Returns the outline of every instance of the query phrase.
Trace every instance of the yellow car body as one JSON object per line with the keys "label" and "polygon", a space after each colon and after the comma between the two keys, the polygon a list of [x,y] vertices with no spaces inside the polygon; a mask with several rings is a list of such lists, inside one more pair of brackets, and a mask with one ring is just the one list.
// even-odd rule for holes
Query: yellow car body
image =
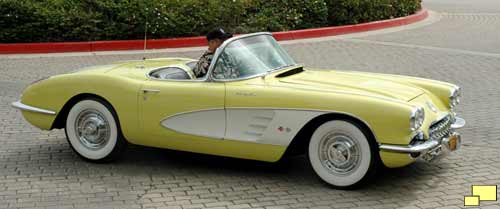
{"label": "yellow car body", "polygon": [[[303,131],[309,122],[319,117],[334,116],[348,117],[361,123],[367,127],[380,147],[377,147],[381,161],[388,167],[399,167],[408,165],[418,158],[403,150],[411,147],[412,140],[418,135],[425,141],[430,141],[430,127],[445,117],[451,117],[455,123],[452,128],[462,127],[464,121],[456,116],[451,107],[450,95],[459,90],[458,86],[449,83],[426,79],[404,76],[372,73],[311,69],[297,65],[291,66],[256,77],[226,81],[198,81],[194,79],[180,80],[159,79],[151,77],[151,71],[171,66],[187,71],[192,78],[192,72],[189,66],[195,60],[183,58],[163,58],[124,62],[109,65],[92,67],[77,72],[53,76],[32,84],[25,89],[19,102],[12,104],[21,110],[25,119],[35,126],[45,130],[64,127],[64,120],[71,106],[82,97],[94,96],[109,102],[116,112],[123,135],[129,143],[147,146],[271,162],[278,161]],[[410,116],[416,107],[422,108],[426,115],[420,127],[416,131],[410,128]],[[258,119],[264,121],[265,125],[253,124],[249,121]],[[255,132],[250,133],[246,128],[253,125]],[[182,127],[178,124],[189,124],[189,128]],[[298,69],[297,73],[285,74]]]}

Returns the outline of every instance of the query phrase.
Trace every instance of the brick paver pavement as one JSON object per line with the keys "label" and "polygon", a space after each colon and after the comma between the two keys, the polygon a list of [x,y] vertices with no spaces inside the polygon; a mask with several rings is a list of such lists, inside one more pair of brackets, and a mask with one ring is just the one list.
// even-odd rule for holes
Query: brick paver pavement
{"label": "brick paver pavement", "polygon": [[[458,113],[468,121],[467,126],[462,130],[464,145],[461,151],[436,164],[417,163],[403,168],[383,170],[372,184],[355,191],[335,190],[321,183],[309,167],[304,157],[295,157],[274,164],[194,154],[135,146],[130,149],[124,159],[110,164],[94,164],[83,161],[72,152],[61,130],[41,131],[26,123],[19,113],[8,105],[17,100],[24,87],[34,80],[49,75],[69,72],[80,67],[121,60],[140,59],[144,55],[114,55],[29,58],[0,58],[0,208],[223,208],[227,209],[248,208],[463,208],[463,195],[469,195],[472,184],[500,184],[500,88],[498,84],[500,77],[500,55],[497,47],[500,43],[492,28],[486,28],[482,36],[471,35],[466,39],[471,43],[464,43],[459,34],[453,33],[454,41],[449,41],[446,35],[439,36],[437,41],[424,34],[439,34],[439,28],[449,23],[458,24],[456,30],[468,31],[458,26],[479,23],[485,19],[498,25],[500,20],[499,16],[489,14],[476,19],[460,20],[464,17],[457,13],[444,16],[438,23],[412,30],[423,35],[415,36],[407,31],[352,39],[294,43],[285,45],[292,56],[307,66],[411,75],[448,81],[462,86],[464,94]],[[147,54],[148,57],[180,56],[197,57],[202,51]],[[481,202],[484,208],[499,208],[500,202]],[[481,49],[482,37],[491,44]],[[440,10],[447,1],[438,2]],[[440,32],[445,33],[453,28],[445,28]],[[434,1],[430,1],[427,6],[432,7]]]}

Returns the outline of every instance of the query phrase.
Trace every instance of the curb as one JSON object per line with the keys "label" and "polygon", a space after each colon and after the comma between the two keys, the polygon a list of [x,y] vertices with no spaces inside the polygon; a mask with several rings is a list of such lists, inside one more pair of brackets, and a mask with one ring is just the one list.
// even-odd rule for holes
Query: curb
{"label": "curb", "polygon": [[[144,49],[144,40],[118,40],[116,41],[102,41],[80,42],[64,42],[42,43],[28,43],[0,44],[0,54],[19,54],[42,53],[80,52],[112,51],[123,50],[140,50]],[[412,15],[391,19],[352,25],[328,27],[288,31],[284,32],[274,32],[272,33],[276,40],[280,41],[313,38],[340,35],[352,33],[362,32],[406,25],[420,21],[428,17],[428,10],[423,9]],[[148,50],[149,49],[177,48],[206,46],[207,42],[204,36],[177,38],[163,39],[157,39],[147,40],[146,45]]]}

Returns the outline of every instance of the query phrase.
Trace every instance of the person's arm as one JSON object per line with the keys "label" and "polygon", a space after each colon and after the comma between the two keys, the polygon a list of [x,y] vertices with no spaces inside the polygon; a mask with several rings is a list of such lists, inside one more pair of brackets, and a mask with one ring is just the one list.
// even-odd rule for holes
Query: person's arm
{"label": "person's arm", "polygon": [[210,61],[207,55],[207,53],[206,53],[202,55],[198,61],[198,62],[195,67],[194,66],[193,72],[196,78],[204,77],[207,73],[208,69],[210,65]]}

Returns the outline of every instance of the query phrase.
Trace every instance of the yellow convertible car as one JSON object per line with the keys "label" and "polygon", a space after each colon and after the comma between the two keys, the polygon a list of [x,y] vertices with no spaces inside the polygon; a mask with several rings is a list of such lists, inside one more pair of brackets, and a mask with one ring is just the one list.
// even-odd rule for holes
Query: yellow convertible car
{"label": "yellow convertible car", "polygon": [[449,83],[413,77],[372,73],[309,69],[297,64],[275,40],[270,33],[255,33],[231,38],[218,48],[206,76],[202,78],[194,77],[192,70],[197,60],[181,58],[152,59],[117,63],[83,69],[72,73],[54,76],[36,81],[24,90],[20,100],[11,105],[21,110],[25,119],[35,126],[45,130],[64,128],[70,145],[79,156],[90,161],[110,161],[122,154],[128,143],[170,149],[271,162],[279,161],[283,156],[306,153],[312,168],[323,181],[338,188],[352,188],[367,182],[379,166],[400,167],[421,160],[430,162],[460,148],[461,138],[455,130],[464,126],[465,121],[457,116],[454,111],[460,100],[460,87]]}

